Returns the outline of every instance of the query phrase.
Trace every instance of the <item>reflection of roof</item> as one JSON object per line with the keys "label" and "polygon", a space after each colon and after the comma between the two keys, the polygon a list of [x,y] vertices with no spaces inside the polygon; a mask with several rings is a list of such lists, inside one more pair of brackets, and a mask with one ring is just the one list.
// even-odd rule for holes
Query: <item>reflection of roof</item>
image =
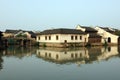
{"label": "reflection of roof", "polygon": [[85,32],[97,32],[97,30],[95,30],[95,29],[91,27],[82,26],[80,27],[85,28]]}
{"label": "reflection of roof", "polygon": [[56,29],[46,30],[40,33],[41,35],[48,34],[87,34],[83,32],[84,31],[73,29],[64,29],[60,28],[62,29]]}

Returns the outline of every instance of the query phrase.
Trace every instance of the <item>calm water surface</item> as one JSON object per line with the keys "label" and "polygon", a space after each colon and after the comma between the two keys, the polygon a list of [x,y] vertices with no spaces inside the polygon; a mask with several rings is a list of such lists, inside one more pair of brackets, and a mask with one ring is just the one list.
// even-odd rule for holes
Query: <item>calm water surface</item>
{"label": "calm water surface", "polygon": [[10,46],[7,50],[1,51],[0,52],[0,80],[120,80],[120,48],[116,46],[112,47],[105,47],[107,48],[101,47],[82,48],[67,49],[69,48],[29,48],[11,47]]}

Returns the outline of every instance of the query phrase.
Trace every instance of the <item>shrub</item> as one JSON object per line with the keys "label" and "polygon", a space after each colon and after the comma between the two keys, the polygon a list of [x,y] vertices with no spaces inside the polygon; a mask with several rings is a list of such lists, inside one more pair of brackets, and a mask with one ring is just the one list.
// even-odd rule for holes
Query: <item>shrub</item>
{"label": "shrub", "polygon": [[108,46],[108,44],[106,40],[105,41],[103,45],[104,46]]}
{"label": "shrub", "polygon": [[88,47],[91,47],[91,43],[88,43],[84,46]]}
{"label": "shrub", "polygon": [[46,47],[46,43],[43,43],[43,47]]}
{"label": "shrub", "polygon": [[39,42],[37,42],[33,45],[35,46],[39,46]]}

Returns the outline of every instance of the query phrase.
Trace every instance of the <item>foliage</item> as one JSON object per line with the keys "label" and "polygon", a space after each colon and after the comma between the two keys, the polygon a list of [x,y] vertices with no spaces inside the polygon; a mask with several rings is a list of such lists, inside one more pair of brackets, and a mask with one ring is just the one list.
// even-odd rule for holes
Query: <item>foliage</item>
{"label": "foliage", "polygon": [[103,45],[104,46],[108,46],[108,44],[106,40],[105,41]]}
{"label": "foliage", "polygon": [[33,45],[38,46],[39,46],[39,42],[37,42]]}
{"label": "foliage", "polygon": [[88,43],[84,46],[88,47],[91,47],[91,43]]}
{"label": "foliage", "polygon": [[1,39],[3,35],[1,31],[0,32],[0,39]]}
{"label": "foliage", "polygon": [[28,36],[25,34],[19,34],[15,37],[22,37],[26,38]]}
{"label": "foliage", "polygon": [[8,38],[8,44],[9,44],[13,45],[15,42],[15,40],[10,38],[9,40]]}
{"label": "foliage", "polygon": [[47,47],[45,42],[44,44],[43,42],[43,47]]}

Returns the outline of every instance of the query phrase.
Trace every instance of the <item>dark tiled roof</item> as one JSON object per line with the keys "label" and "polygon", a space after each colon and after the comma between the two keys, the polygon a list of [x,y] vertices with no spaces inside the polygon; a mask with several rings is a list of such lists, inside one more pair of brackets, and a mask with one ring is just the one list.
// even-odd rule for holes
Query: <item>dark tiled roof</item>
{"label": "dark tiled roof", "polygon": [[46,30],[40,33],[41,35],[48,34],[87,34],[83,32],[84,31],[73,29],[66,29],[60,28],[62,29],[56,29]]}
{"label": "dark tiled roof", "polygon": [[13,33],[14,34],[19,32],[21,30],[10,30],[8,29],[4,32],[7,33]]}
{"label": "dark tiled roof", "polygon": [[16,34],[21,31],[23,32],[27,32],[32,35],[30,36],[33,38],[37,37],[36,36],[36,34],[35,33],[31,31],[19,30],[9,30],[9,29],[5,31],[5,33],[9,33]]}
{"label": "dark tiled roof", "polygon": [[90,33],[89,36],[89,38],[101,38],[101,36],[96,33]]}
{"label": "dark tiled roof", "polygon": [[31,35],[32,38],[36,38],[36,34],[35,33],[31,31],[20,30],[18,31],[27,32]]}
{"label": "dark tiled roof", "polygon": [[107,27],[99,27],[101,28],[108,32],[115,32],[115,30]]}
{"label": "dark tiled roof", "polygon": [[80,27],[85,28],[85,32],[97,32],[97,30],[95,30],[95,29],[91,27],[82,26]]}
{"label": "dark tiled roof", "polygon": [[36,38],[36,34],[35,33],[31,31],[26,31],[30,34],[31,34],[32,39],[33,38]]}

